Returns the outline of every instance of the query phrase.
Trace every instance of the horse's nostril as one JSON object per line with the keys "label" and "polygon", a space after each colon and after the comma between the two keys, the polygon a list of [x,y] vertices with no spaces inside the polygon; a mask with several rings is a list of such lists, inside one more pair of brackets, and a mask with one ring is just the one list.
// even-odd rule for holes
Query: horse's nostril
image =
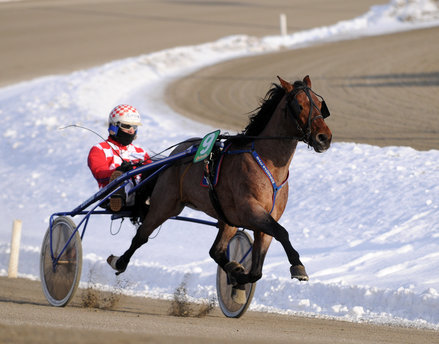
{"label": "horse's nostril", "polygon": [[326,143],[328,140],[328,138],[326,134],[318,134],[317,137],[317,141],[321,143]]}

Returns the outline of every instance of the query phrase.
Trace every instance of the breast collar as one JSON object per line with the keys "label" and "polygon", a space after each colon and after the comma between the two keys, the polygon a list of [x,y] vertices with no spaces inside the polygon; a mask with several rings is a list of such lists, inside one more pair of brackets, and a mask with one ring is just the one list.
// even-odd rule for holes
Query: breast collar
{"label": "breast collar", "polygon": [[224,154],[236,154],[251,153],[253,157],[259,166],[263,171],[269,180],[273,188],[272,207],[269,213],[271,215],[272,211],[274,210],[276,199],[277,194],[280,189],[287,183],[289,176],[289,171],[287,176],[283,182],[279,186],[276,182],[272,174],[259,155],[255,149],[255,145],[254,141],[253,141],[250,149],[244,150],[237,150],[229,151],[231,143],[224,149]]}

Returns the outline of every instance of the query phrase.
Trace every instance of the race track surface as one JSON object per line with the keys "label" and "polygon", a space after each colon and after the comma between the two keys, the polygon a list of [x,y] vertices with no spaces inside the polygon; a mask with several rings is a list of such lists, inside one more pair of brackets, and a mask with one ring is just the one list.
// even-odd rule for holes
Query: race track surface
{"label": "race track surface", "polygon": [[[308,74],[312,77],[314,90],[324,96],[333,114],[327,123],[332,127],[335,141],[351,141],[382,145],[392,144],[409,145],[418,149],[439,148],[437,115],[439,87],[437,29],[429,29],[383,37],[375,37],[343,42],[229,62],[203,70],[182,80],[178,87],[171,85],[166,96],[169,103],[184,114],[222,128],[228,128],[239,131],[247,123],[246,113],[258,106],[258,99],[264,96],[277,74],[292,81]],[[0,56],[0,87],[51,74],[68,73],[119,59],[177,46],[203,43],[234,34],[261,36],[279,34],[279,13],[287,13],[289,32],[327,25],[365,13],[377,0],[312,0],[308,1],[288,0],[195,1],[77,0],[25,0],[14,2],[0,2],[0,42],[2,49]],[[240,319],[228,319],[217,309],[204,318],[181,318],[168,315],[170,302],[123,296],[112,310],[82,308],[80,290],[71,304],[64,308],[50,307],[44,297],[38,281],[0,277],[0,343],[176,343],[361,343],[437,343],[438,333],[431,331],[252,312],[248,312]]]}
{"label": "race track surface", "polygon": [[239,319],[231,319],[224,317],[218,308],[203,318],[189,317],[178,317],[167,315],[172,302],[152,299],[132,297],[122,297],[117,305],[109,310],[82,307],[83,290],[79,290],[68,307],[58,308],[50,306],[44,298],[39,282],[25,279],[11,279],[0,276],[0,343],[62,343],[66,344],[89,343],[103,344],[140,343],[292,343],[310,344],[342,342],[364,344],[391,343],[399,344],[428,343],[437,343],[437,332],[433,331],[353,323],[321,319],[316,319],[255,312],[248,312]]}
{"label": "race track surface", "polygon": [[310,74],[314,91],[323,96],[332,114],[326,121],[333,133],[333,140],[337,142],[355,142],[383,146],[408,146],[420,150],[439,149],[439,122],[438,118],[439,98],[439,44],[432,44],[439,35],[439,27],[427,29],[320,45],[312,47],[234,60],[203,69],[170,85],[166,92],[168,102],[177,112],[220,128],[241,131],[248,122],[248,113],[256,108],[273,83],[278,83],[277,75],[292,82]]}

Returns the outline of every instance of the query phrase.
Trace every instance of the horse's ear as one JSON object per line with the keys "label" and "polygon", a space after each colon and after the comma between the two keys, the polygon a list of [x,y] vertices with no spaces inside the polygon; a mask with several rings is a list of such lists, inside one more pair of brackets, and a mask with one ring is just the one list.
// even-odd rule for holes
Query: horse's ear
{"label": "horse's ear", "polygon": [[311,81],[309,75],[308,75],[304,77],[303,81],[307,86],[307,87],[311,88]]}
{"label": "horse's ear", "polygon": [[288,82],[282,79],[281,77],[277,76],[277,77],[279,80],[281,84],[281,85],[287,93],[289,93],[293,90],[293,86]]}

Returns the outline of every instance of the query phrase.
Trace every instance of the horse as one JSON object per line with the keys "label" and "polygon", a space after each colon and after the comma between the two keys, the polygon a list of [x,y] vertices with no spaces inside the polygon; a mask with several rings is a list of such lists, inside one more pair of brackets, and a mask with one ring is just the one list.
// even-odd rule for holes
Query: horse
{"label": "horse", "polygon": [[[107,261],[117,274],[124,272],[134,252],[147,242],[153,231],[169,218],[179,215],[186,206],[201,211],[218,220],[218,232],[213,244],[209,251],[210,256],[228,275],[237,289],[241,291],[246,283],[254,283],[262,277],[263,262],[273,237],[281,243],[289,260],[291,277],[305,282],[309,279],[298,252],[294,249],[289,239],[288,231],[277,222],[285,210],[288,198],[288,182],[289,168],[299,141],[303,141],[319,153],[326,151],[330,146],[332,134],[324,119],[330,115],[324,99],[312,90],[310,77],[308,76],[291,84],[278,76],[281,85],[274,83],[257,109],[251,114],[249,124],[240,134],[230,140],[229,148],[222,158],[220,177],[215,187],[216,197],[220,206],[215,206],[211,200],[208,189],[200,186],[204,173],[204,165],[200,163],[193,163],[190,157],[171,166],[159,175],[151,196],[149,211],[138,228],[129,248],[120,256],[109,255]],[[228,243],[235,234],[239,226],[253,231],[254,239],[251,270],[246,273],[241,264],[228,260],[226,253]],[[171,155],[181,152],[194,144],[193,140],[188,140],[175,148]],[[236,302],[243,299],[238,294]]]}

